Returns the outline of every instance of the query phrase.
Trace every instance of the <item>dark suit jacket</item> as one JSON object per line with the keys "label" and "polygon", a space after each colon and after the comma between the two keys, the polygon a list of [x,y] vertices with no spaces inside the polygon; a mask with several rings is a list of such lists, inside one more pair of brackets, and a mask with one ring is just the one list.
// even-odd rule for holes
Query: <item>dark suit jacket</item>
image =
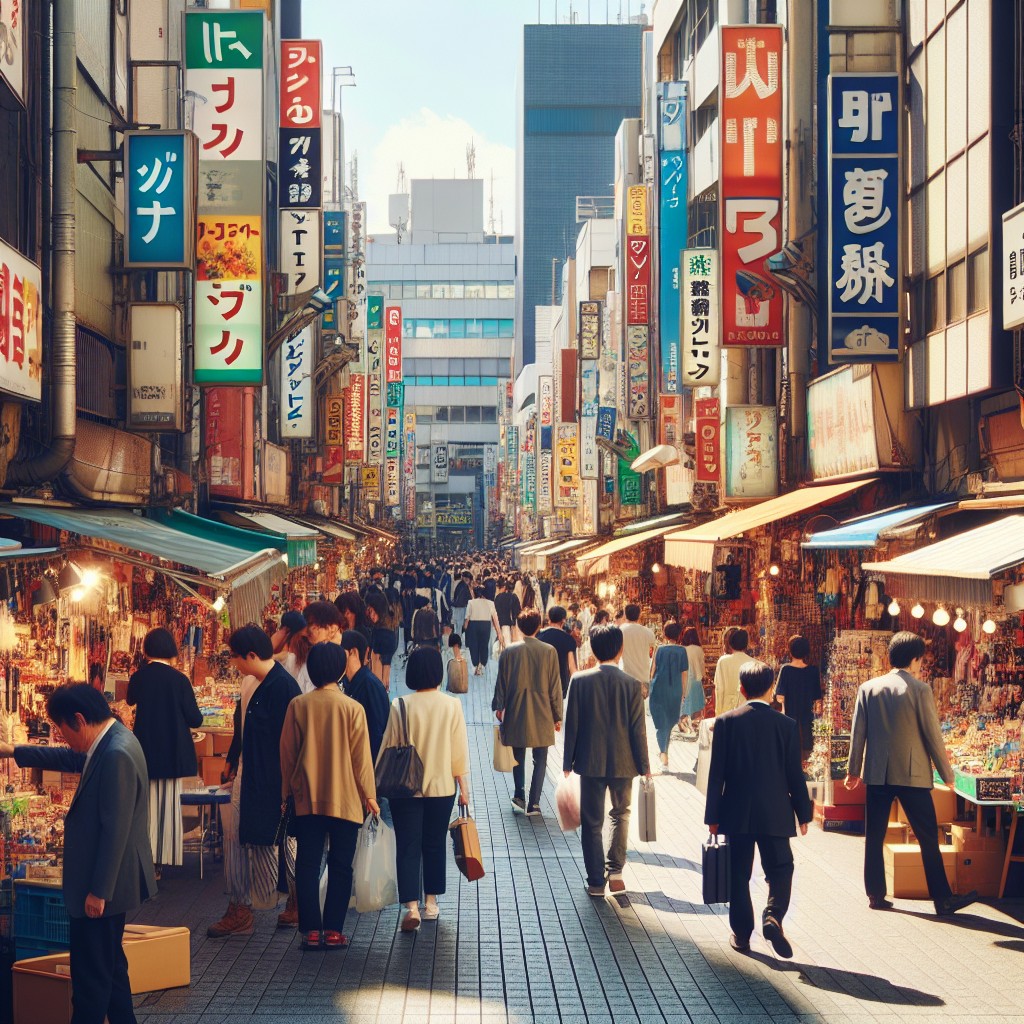
{"label": "dark suit jacket", "polygon": [[[63,875],[63,892],[69,917],[85,918],[85,897],[90,894],[106,900],[104,917],[126,913],[157,893],[148,830],[149,783],[144,754],[135,736],[116,720],[100,741],[81,780],[65,819]],[[15,760],[18,766],[81,774],[87,757],[65,748],[27,745],[15,747]]]}
{"label": "dark suit jacket", "polygon": [[614,665],[606,664],[573,676],[569,689],[564,731],[563,771],[573,771],[582,776],[602,778],[631,778],[637,775],[646,775],[650,770],[641,684]]}
{"label": "dark suit jacket", "polygon": [[715,718],[705,817],[705,824],[718,824],[721,834],[795,837],[796,831],[794,816],[801,824],[810,822],[813,814],[802,767],[798,726],[794,721],[761,702],[751,702]]}
{"label": "dark suit jacket", "polygon": [[169,779],[195,776],[197,772],[195,748],[189,728],[199,728],[204,723],[190,681],[185,675],[165,663],[151,662],[135,673],[128,682],[127,703],[137,707],[134,732],[144,752],[150,779]]}
{"label": "dark suit jacket", "polygon": [[367,666],[363,666],[351,679],[343,678],[341,685],[344,693],[360,704],[365,710],[372,759],[375,764],[382,741],[391,709],[389,696],[381,681]]}

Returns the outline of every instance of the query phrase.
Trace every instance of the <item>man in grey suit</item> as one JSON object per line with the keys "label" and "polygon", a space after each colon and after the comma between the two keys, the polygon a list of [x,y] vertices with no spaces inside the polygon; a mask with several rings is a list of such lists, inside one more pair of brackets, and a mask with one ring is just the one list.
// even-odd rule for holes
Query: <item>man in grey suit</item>
{"label": "man in grey suit", "polygon": [[72,1024],[134,1024],[135,1018],[122,939],[126,914],[157,893],[148,830],[149,783],[144,753],[133,734],[113,718],[104,696],[86,683],[57,688],[47,700],[47,713],[69,748],[0,744],[0,756],[14,757],[18,766],[82,774],[65,819],[63,875],[63,891],[70,922],[70,951],[73,1011]]}
{"label": "man in grey suit", "polygon": [[977,892],[954,898],[948,883],[938,845],[936,816],[931,794],[933,783],[933,762],[942,779],[951,786],[955,780],[944,745],[931,688],[918,678],[927,646],[922,638],[906,630],[893,635],[887,652],[893,672],[862,684],[858,691],[853,720],[848,774],[844,785],[852,791],[863,782],[867,785],[866,806],[865,887],[871,909],[884,910],[893,906],[886,896],[883,848],[892,801],[898,797],[920,846],[923,864],[930,895],[940,916],[954,913],[977,900]]}
{"label": "man in grey suit", "polygon": [[[528,816],[541,815],[540,798],[545,776],[548,750],[554,744],[554,733],[561,729],[563,701],[557,651],[535,638],[542,619],[538,611],[530,610],[517,615],[516,624],[524,639],[505,648],[500,655],[492,708],[502,725],[502,737],[506,746],[512,747],[517,764],[513,769],[514,795],[512,801],[513,809]],[[533,748],[533,771],[528,803],[525,790],[525,757],[527,748]]]}
{"label": "man in grey suit", "polygon": [[[633,779],[638,775],[651,777],[641,683],[616,666],[623,649],[622,629],[611,624],[593,627],[590,633],[591,647],[600,664],[597,668],[575,674],[570,685],[566,715],[563,767],[566,776],[575,771],[580,777],[581,842],[587,874],[587,893],[594,897],[604,897],[606,880],[612,893],[625,891],[622,873],[625,862]],[[610,794],[612,835],[606,858],[603,843],[605,797]]]}

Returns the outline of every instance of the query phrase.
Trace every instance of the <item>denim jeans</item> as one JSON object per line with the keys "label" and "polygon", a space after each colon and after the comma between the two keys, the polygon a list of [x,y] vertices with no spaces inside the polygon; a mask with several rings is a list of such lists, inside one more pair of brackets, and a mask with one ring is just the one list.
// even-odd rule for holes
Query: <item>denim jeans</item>
{"label": "denim jeans", "polygon": [[[300,932],[323,929],[342,932],[351,894],[353,874],[352,865],[360,825],[354,822],[322,815],[298,815],[293,820],[298,842],[296,862],[296,889]],[[327,863],[328,879],[326,896],[322,917],[320,906],[320,869],[326,838],[328,842]]]}

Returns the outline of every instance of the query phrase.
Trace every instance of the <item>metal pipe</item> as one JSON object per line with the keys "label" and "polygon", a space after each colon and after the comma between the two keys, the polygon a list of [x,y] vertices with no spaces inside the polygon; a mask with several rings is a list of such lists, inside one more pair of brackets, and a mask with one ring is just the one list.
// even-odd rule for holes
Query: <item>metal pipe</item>
{"label": "metal pipe", "polygon": [[49,446],[41,455],[10,465],[6,479],[6,486],[32,486],[50,482],[65,469],[75,452],[76,408],[75,228],[76,196],[76,119],[77,89],[75,0],[53,0],[53,167],[52,176],[53,210],[52,217],[53,319],[49,359],[51,379],[51,426]]}

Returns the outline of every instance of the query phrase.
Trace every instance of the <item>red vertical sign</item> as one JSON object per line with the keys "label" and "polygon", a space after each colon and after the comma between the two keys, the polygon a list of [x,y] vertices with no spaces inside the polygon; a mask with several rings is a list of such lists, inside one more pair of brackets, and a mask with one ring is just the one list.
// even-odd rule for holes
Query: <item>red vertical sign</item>
{"label": "red vertical sign", "polygon": [[720,216],[722,339],[725,346],[777,346],[782,344],[782,296],[777,284],[765,272],[763,263],[782,248],[782,217],[783,96],[782,91],[783,33],[779,25],[739,25],[721,27],[722,77],[720,92],[721,149]]}
{"label": "red vertical sign", "polygon": [[696,400],[696,482],[719,483],[721,476],[721,443],[720,400],[716,398]]}
{"label": "red vertical sign", "polygon": [[385,308],[385,377],[386,383],[399,383],[403,381],[402,362],[402,314],[400,308],[391,306]]}
{"label": "red vertical sign", "polygon": [[353,463],[364,463],[365,383],[365,374],[351,374],[349,386],[345,389],[346,409],[346,426],[345,430],[346,460]]}
{"label": "red vertical sign", "polygon": [[628,235],[627,239],[626,264],[626,301],[628,325],[645,325],[649,323],[649,302],[651,278],[650,241],[649,236]]}
{"label": "red vertical sign", "polygon": [[560,358],[560,368],[561,372],[559,421],[566,423],[575,423],[577,412],[577,364],[578,350],[574,348],[561,349]]}
{"label": "red vertical sign", "polygon": [[280,126],[288,128],[319,128],[321,124],[322,98],[322,47],[320,41],[300,40],[282,40],[281,48]]}

